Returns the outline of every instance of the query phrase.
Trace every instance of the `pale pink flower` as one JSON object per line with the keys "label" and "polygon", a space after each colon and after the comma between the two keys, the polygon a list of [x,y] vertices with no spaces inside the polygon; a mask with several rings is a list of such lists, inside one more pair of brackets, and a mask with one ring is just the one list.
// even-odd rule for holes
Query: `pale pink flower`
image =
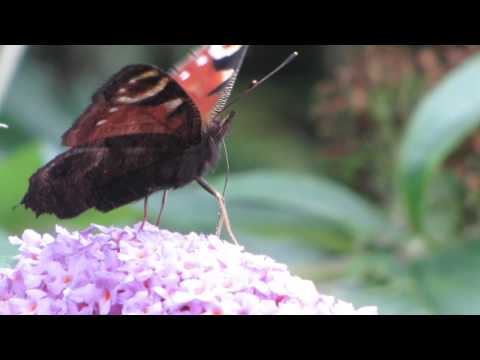
{"label": "pale pink flower", "polygon": [[176,234],[147,224],[142,231],[139,225],[132,228],[109,228],[95,225],[81,232],[70,232],[60,227],[56,228],[56,236],[41,235],[31,230],[26,230],[21,238],[11,237],[10,242],[19,247],[16,266],[12,269],[0,269],[0,314],[27,315],[256,315],[290,315],[315,314],[322,315],[349,314],[370,315],[377,314],[376,307],[368,307],[356,310],[353,305],[318,293],[313,283],[290,274],[286,265],[277,263],[269,257],[250,254],[242,248],[223,241],[214,236]]}

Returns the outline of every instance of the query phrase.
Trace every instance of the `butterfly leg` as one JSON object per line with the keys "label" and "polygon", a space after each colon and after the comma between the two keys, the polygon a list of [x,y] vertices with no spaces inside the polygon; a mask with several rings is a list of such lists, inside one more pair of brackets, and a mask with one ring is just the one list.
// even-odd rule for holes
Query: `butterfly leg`
{"label": "butterfly leg", "polygon": [[199,185],[206,191],[212,195],[216,198],[219,204],[222,215],[223,221],[225,225],[227,231],[232,241],[237,245],[239,245],[238,241],[233,233],[227,210],[225,204],[224,197],[220,193],[210,186],[206,180],[200,177],[196,179],[196,180]]}
{"label": "butterfly leg", "polygon": [[169,192],[167,189],[165,192],[164,190],[162,201],[161,209],[159,215],[157,219],[156,226],[159,227],[160,227],[161,219],[163,214],[168,200],[168,196]]}
{"label": "butterfly leg", "polygon": [[[227,166],[226,172],[225,185],[223,195],[224,198],[227,189],[230,173],[230,169],[229,156],[226,143],[224,138],[228,133],[231,129],[233,120],[236,115],[235,111],[230,111],[224,118],[219,121],[220,129],[218,134],[218,138],[222,139],[222,141],[225,153],[225,158]],[[221,237],[222,232],[224,224],[224,219],[221,210],[218,215],[218,220],[216,229],[216,233],[217,237]]]}
{"label": "butterfly leg", "polygon": [[220,238],[222,234],[224,223],[224,219],[222,214],[221,211],[218,217],[218,222],[216,228],[216,236]]}
{"label": "butterfly leg", "polygon": [[145,225],[148,220],[148,204],[149,196],[145,197],[144,206],[144,218],[142,224],[140,228],[140,232],[141,231],[143,230]]}

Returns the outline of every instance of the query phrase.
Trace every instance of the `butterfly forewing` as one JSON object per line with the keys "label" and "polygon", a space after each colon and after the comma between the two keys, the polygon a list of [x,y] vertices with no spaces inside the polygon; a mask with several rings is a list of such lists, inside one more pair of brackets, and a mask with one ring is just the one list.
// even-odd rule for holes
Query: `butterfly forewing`
{"label": "butterfly forewing", "polygon": [[174,136],[182,140],[187,144],[195,144],[199,142],[201,137],[201,122],[200,113],[189,96],[182,87],[180,87],[172,77],[154,66],[146,65],[133,65],[125,68],[115,75],[93,96],[92,103],[80,117],[74,125],[63,137],[64,145],[72,147],[89,144],[104,139],[126,135],[145,134],[158,134]]}
{"label": "butterfly forewing", "polygon": [[174,69],[170,73],[180,86],[188,93],[199,110],[201,115],[203,130],[208,129],[215,115],[222,111],[227,101],[231,94],[241,67],[248,49],[248,45],[208,45],[200,48]]}

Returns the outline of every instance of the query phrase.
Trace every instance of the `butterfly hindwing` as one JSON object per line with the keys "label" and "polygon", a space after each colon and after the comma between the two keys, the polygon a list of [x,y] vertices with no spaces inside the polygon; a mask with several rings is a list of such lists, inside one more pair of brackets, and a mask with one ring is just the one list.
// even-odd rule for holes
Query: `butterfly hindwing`
{"label": "butterfly hindwing", "polygon": [[103,212],[107,212],[132,202],[137,201],[156,191],[176,188],[184,185],[203,172],[206,165],[202,160],[205,156],[212,157],[204,152],[210,150],[200,145],[185,152],[183,146],[170,136],[157,134],[148,135],[131,135],[103,140],[96,143],[71,149],[57,157],[31,177],[28,192],[21,203],[31,209],[38,215],[51,213],[62,219],[74,218],[92,207]]}
{"label": "butterfly hindwing", "polygon": [[146,65],[133,65],[125,68],[110,79],[92,98],[92,103],[80,117],[74,125],[63,137],[64,145],[72,147],[84,145],[108,138],[127,135],[140,134],[163,134],[177,137],[187,144],[195,144],[200,141],[201,133],[201,127],[200,114],[188,94],[167,74],[154,66]]}

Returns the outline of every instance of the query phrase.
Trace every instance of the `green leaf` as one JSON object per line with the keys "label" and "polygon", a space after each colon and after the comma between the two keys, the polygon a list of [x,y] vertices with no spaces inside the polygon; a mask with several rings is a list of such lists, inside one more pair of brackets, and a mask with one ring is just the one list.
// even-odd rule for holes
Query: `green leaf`
{"label": "green leaf", "polygon": [[14,207],[19,204],[28,187],[28,179],[39,166],[42,162],[41,146],[34,144],[24,147],[0,163],[0,221],[5,229],[11,229],[11,225],[17,222],[19,210],[13,210]]}
{"label": "green leaf", "polygon": [[20,62],[27,47],[26,45],[0,45],[0,74],[2,74],[0,81],[0,109],[3,102],[6,93],[8,92],[10,83],[14,78],[15,73]]}
{"label": "green leaf", "polygon": [[[452,241],[453,245],[430,257],[409,261],[404,257],[388,253],[380,254],[365,254],[356,257],[349,270],[350,275],[343,273],[341,279],[330,282],[326,282],[314,274],[309,276],[317,281],[320,289],[354,303],[358,306],[371,305],[378,305],[382,314],[426,314],[441,315],[480,314],[480,293],[476,284],[480,275],[480,245],[478,241],[466,244],[459,244]],[[325,266],[320,264],[319,271],[325,270]]]}
{"label": "green leaf", "polygon": [[344,226],[333,220],[319,217],[301,209],[289,207],[288,205],[283,205],[267,206],[254,201],[239,201],[241,202],[230,201],[229,206],[235,227],[242,233],[252,233],[257,237],[275,239],[277,243],[292,244],[296,244],[299,246],[306,246],[313,250],[321,250],[333,252],[349,252],[353,251],[354,240],[357,236]]}
{"label": "green leaf", "polygon": [[[314,229],[326,224],[332,229],[335,228],[347,234],[352,238],[358,239],[374,235],[385,228],[386,221],[380,211],[363,199],[349,190],[328,180],[307,175],[294,174],[272,171],[260,171],[239,175],[235,175],[231,179],[227,197],[229,205],[235,207],[247,204],[251,207],[273,209],[284,213],[288,217],[285,219],[281,218],[286,227],[295,227],[295,221],[302,219],[310,222],[307,228]],[[250,217],[250,221],[255,222],[255,211]]]}
{"label": "green leaf", "polygon": [[424,230],[425,205],[427,188],[434,173],[445,159],[480,123],[480,56],[476,56],[446,78],[441,85],[428,96],[421,104],[412,119],[401,149],[398,171],[398,183],[401,198],[406,208],[409,221],[414,229],[420,232]]}
{"label": "green leaf", "polygon": [[367,306],[377,306],[380,315],[435,315],[435,314],[416,291],[414,286],[411,281],[402,281],[391,285],[382,287],[362,287],[350,282],[337,282],[332,286],[322,286],[322,284],[317,284],[320,291],[334,296],[343,300],[354,304],[356,308]]}
{"label": "green leaf", "polygon": [[11,115],[15,121],[9,124],[11,129],[27,132],[38,141],[41,140],[48,142],[57,143],[66,128],[72,121],[76,115],[70,114],[60,107],[58,96],[63,94],[56,94],[55,91],[53,71],[49,66],[45,65],[34,64],[27,60],[22,66],[16,77],[16,81],[12,85],[4,105],[4,112]]}
{"label": "green leaf", "polygon": [[[348,272],[344,270],[338,274],[342,277],[329,281],[314,274],[310,277],[314,279],[323,293],[333,294],[337,297],[346,301],[354,303],[356,307],[363,306],[378,306],[379,312],[383,315],[412,314],[435,314],[437,309],[431,304],[429,297],[421,287],[416,277],[412,275],[411,267],[402,258],[388,252],[383,253],[372,253],[356,254],[348,265]],[[325,266],[319,266],[319,272],[324,270]]]}
{"label": "green leaf", "polygon": [[[435,177],[431,182],[429,188],[429,195],[425,204],[426,212],[424,220],[424,232],[429,235],[430,240],[434,240],[436,245],[447,244],[451,243],[453,238],[457,237],[466,220],[465,216],[463,188],[456,177],[450,174],[442,173]],[[431,241],[429,245],[435,245]]]}
{"label": "green leaf", "polygon": [[[234,231],[242,244],[250,248],[257,243],[270,242],[276,243],[264,246],[278,246],[292,244],[304,248],[337,252],[347,252],[352,250],[353,239],[351,234],[343,227],[334,222],[319,218],[302,210],[265,203],[246,199],[235,201],[230,196],[234,184],[230,184],[227,196],[227,204]],[[183,233],[193,231],[207,233],[213,233],[218,219],[218,205],[215,199],[197,185],[193,185],[171,192],[166,210],[162,219],[162,225],[171,230]],[[150,220],[153,221],[158,213],[161,201],[161,193],[151,197],[149,201]],[[143,207],[143,203],[138,203],[134,206],[140,211]],[[223,179],[211,183],[217,183],[219,190]]]}
{"label": "green leaf", "polygon": [[[381,213],[367,202],[347,189],[327,180],[305,175],[272,171],[259,171],[232,175],[226,196],[227,204],[234,231],[243,245],[248,238],[265,239],[284,244],[294,243],[301,247],[319,251],[348,252],[352,251],[355,239],[371,236],[385,229],[386,222]],[[218,214],[218,206],[215,199],[193,183],[191,186],[172,192],[161,225],[173,230],[184,232],[192,231],[210,233],[214,232]],[[154,219],[160,207],[161,195],[157,194],[150,199],[150,220]],[[212,185],[221,191],[223,187],[224,177],[219,177],[211,180]],[[141,211],[142,204],[137,203],[136,208]]]}
{"label": "green leaf", "polygon": [[480,244],[477,242],[461,247],[447,249],[441,253],[416,265],[413,273],[418,284],[424,295],[430,302],[436,313],[448,315],[451,314],[457,315],[462,314],[480,314],[480,292],[477,285],[480,274]]}
{"label": "green leaf", "polygon": [[11,265],[14,259],[12,258],[18,254],[18,252],[17,248],[10,244],[8,238],[7,233],[2,230],[0,230],[0,267],[7,267]]}

